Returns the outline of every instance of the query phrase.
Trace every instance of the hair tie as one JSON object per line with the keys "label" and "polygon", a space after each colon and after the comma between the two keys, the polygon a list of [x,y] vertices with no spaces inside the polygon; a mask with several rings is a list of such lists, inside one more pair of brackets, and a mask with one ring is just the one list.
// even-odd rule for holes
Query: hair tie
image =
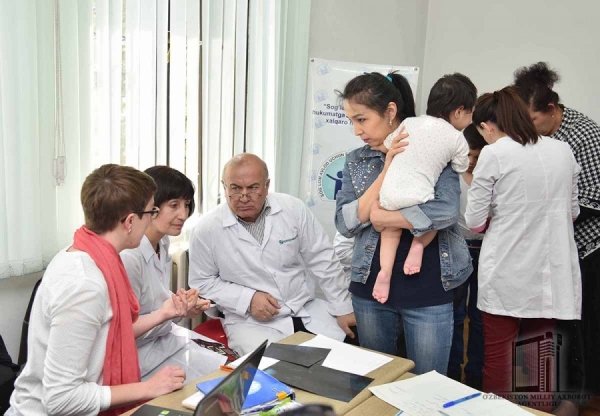
{"label": "hair tie", "polygon": [[393,83],[393,82],[392,78],[388,75],[385,76],[385,77],[388,81]]}

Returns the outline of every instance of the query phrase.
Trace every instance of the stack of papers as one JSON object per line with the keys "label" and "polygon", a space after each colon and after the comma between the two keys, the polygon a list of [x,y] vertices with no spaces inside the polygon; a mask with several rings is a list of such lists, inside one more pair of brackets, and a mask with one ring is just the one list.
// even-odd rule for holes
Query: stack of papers
{"label": "stack of papers", "polygon": [[[458,399],[476,395],[479,391],[444,376],[434,371],[408,379],[369,388],[374,395],[393,406],[403,411],[402,416],[428,416],[432,415],[455,416],[531,416],[531,414],[518,406],[500,397],[489,394],[480,394],[470,399],[462,401]],[[444,404],[456,402],[458,403],[444,409]]]}

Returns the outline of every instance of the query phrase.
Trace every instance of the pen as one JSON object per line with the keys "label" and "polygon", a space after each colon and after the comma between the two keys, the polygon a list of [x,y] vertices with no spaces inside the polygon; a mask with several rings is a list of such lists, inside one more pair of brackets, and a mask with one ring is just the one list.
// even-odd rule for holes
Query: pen
{"label": "pen", "polygon": [[[199,295],[198,296],[199,298],[203,300],[208,300],[210,299],[207,299]],[[212,300],[210,300],[211,306],[212,305],[213,305],[216,303]]]}
{"label": "pen", "polygon": [[463,402],[480,396],[482,394],[481,392],[477,392],[468,396],[460,398],[456,400],[450,401],[444,404],[443,403],[443,408],[447,408]]}
{"label": "pen", "polygon": [[232,372],[234,369],[230,367],[224,365],[220,365],[220,370],[228,372]]}

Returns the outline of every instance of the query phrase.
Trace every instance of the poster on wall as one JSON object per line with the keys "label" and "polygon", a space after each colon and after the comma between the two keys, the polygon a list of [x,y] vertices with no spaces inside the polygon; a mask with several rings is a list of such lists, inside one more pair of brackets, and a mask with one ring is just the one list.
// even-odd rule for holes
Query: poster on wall
{"label": "poster on wall", "polygon": [[309,79],[307,91],[305,136],[302,159],[302,173],[300,187],[300,196],[310,208],[332,239],[335,234],[334,216],[335,212],[335,198],[342,185],[342,175],[346,154],[364,144],[354,133],[354,128],[351,121],[345,114],[342,103],[336,92],[343,90],[346,83],[356,76],[367,72],[378,72],[386,75],[393,70],[406,77],[410,84],[414,94],[416,95],[419,71],[418,67],[367,64],[335,61],[311,58],[309,64]]}

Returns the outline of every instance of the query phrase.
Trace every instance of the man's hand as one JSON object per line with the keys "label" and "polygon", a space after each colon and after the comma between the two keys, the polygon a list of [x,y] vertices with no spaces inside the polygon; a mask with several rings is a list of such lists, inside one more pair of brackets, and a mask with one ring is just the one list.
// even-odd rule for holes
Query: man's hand
{"label": "man's hand", "polygon": [[269,294],[264,292],[256,291],[251,300],[250,307],[250,313],[257,321],[265,322],[270,320],[279,313],[280,306],[276,299]]}
{"label": "man's hand", "polygon": [[352,326],[356,326],[356,321],[354,313],[350,313],[350,314],[343,315],[336,317],[336,318],[338,325],[350,338],[354,339],[355,337],[354,333],[353,332],[350,327]]}

